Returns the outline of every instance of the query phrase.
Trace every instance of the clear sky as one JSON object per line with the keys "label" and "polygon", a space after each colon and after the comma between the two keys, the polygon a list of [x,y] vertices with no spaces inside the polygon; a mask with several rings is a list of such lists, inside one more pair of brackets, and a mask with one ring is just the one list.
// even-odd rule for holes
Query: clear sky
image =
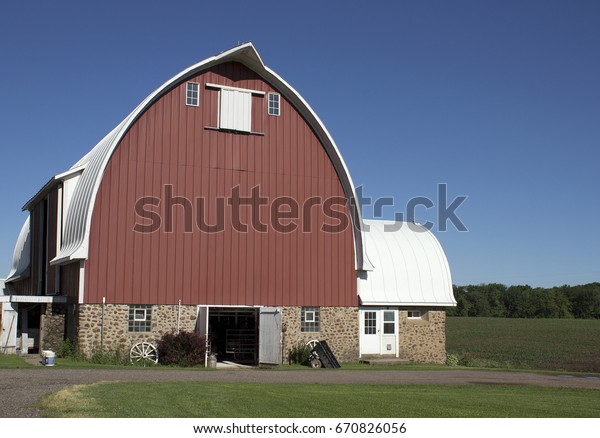
{"label": "clear sky", "polygon": [[[497,283],[548,286],[600,281],[600,171],[600,1],[294,1],[103,1],[95,2],[71,1],[35,1],[3,2],[0,6],[0,192],[2,203],[0,218],[0,277],[9,272],[15,241],[26,215],[20,208],[54,175],[68,169],[159,85],[188,66],[243,42],[253,41],[265,63],[298,90],[321,118],[337,143],[356,185],[362,185],[365,194],[372,197],[394,196],[395,206],[384,208],[385,219],[405,210],[408,200],[419,195],[431,198],[437,207],[417,209],[417,221],[438,223],[437,183],[448,183],[448,204],[458,195],[469,197],[455,212],[469,231],[459,233],[449,221],[446,233],[434,230],[448,257],[455,284]],[[372,209],[364,208],[365,217],[373,217]]]}

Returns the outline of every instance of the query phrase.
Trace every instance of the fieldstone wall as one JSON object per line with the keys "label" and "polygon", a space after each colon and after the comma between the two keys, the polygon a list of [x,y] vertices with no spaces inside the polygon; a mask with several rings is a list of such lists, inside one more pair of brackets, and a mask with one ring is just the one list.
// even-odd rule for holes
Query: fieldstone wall
{"label": "fieldstone wall", "polygon": [[422,319],[408,319],[406,310],[400,310],[398,315],[399,329],[399,354],[400,358],[408,359],[415,362],[444,364],[446,360],[446,349],[445,322],[446,316],[445,311],[423,309],[419,309],[422,313]]}
{"label": "fieldstone wall", "polygon": [[283,307],[282,314],[283,346],[284,363],[288,363],[287,359],[290,349],[300,343],[305,343],[313,339],[326,340],[338,361],[356,361],[359,355],[358,322],[358,307],[320,307],[320,332],[301,332],[301,307],[292,307]]}
{"label": "fieldstone wall", "polygon": [[65,304],[47,304],[41,318],[41,328],[40,332],[41,342],[41,350],[50,350],[57,351],[64,341],[65,331],[65,323],[68,306]]}
{"label": "fieldstone wall", "polygon": [[[155,343],[167,332],[177,332],[178,305],[153,305],[151,312],[151,332],[129,332],[129,305],[106,304],[104,308],[104,318],[103,351],[115,351],[119,350],[126,354],[136,342],[145,341]],[[102,305],[97,304],[93,305],[84,304],[79,306],[79,324],[78,343],[79,351],[86,355],[90,355],[100,350],[102,334]],[[197,309],[195,305],[181,305],[180,331],[195,331],[197,315]]]}

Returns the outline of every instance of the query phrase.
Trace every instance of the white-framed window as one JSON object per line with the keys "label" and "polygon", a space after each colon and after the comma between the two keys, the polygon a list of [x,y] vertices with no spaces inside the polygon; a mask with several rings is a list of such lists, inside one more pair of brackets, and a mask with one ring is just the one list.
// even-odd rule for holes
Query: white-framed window
{"label": "white-framed window", "polygon": [[200,84],[192,82],[187,82],[186,87],[186,105],[191,106],[199,106],[199,88]]}
{"label": "white-framed window", "polygon": [[130,305],[129,309],[128,332],[151,332],[151,321],[152,305]]}
{"label": "white-framed window", "polygon": [[396,311],[392,310],[388,310],[390,311],[384,311],[383,314],[383,330],[384,334],[395,334],[396,332]]}
{"label": "white-framed window", "polygon": [[408,313],[408,319],[420,319],[421,317],[421,311],[415,310],[410,310],[406,313]]}
{"label": "white-framed window", "polygon": [[377,311],[364,311],[364,335],[373,335],[377,333]]}
{"label": "white-framed window", "polygon": [[268,93],[268,114],[270,115],[279,116],[280,114],[280,94],[276,93],[270,93],[272,92]]}
{"label": "white-framed window", "polygon": [[135,309],[134,310],[134,321],[146,321],[147,313],[147,309],[145,308],[137,308]]}
{"label": "white-framed window", "polygon": [[301,332],[320,332],[320,307],[302,307],[301,314]]}

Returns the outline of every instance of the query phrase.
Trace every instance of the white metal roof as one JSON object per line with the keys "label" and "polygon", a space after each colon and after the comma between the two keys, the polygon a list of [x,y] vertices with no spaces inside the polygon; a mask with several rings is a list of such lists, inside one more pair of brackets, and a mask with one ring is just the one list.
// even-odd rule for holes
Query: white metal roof
{"label": "white metal roof", "polygon": [[364,220],[365,227],[364,231],[366,252],[373,267],[373,271],[360,273],[358,281],[358,291],[362,305],[455,306],[456,302],[453,295],[450,269],[445,255],[438,241],[433,234],[424,227],[413,223],[373,220]]}
{"label": "white metal roof", "polygon": [[[286,82],[272,70],[266,67],[252,43],[245,43],[220,54],[202,61],[183,71],[166,82],[151,94],[130,114],[86,155],[70,169],[83,169],[81,176],[74,190],[72,200],[66,214],[61,246],[55,259],[50,262],[55,264],[73,260],[87,258],[91,218],[97,192],[105,169],[111,156],[125,134],[141,114],[175,85],[213,66],[224,62],[235,61],[244,64],[260,75],[289,100],[309,123],[325,147],[330,158],[337,171],[347,197],[354,201],[357,199],[353,184],[347,167],[334,141],[321,121],[304,99]],[[371,268],[364,252],[363,237],[360,230],[354,233],[356,255],[356,267],[359,270]],[[354,223],[360,227],[362,223],[360,208],[353,208],[357,203],[351,202]],[[37,201],[38,196],[42,196],[43,189],[29,201],[24,208],[28,208]]]}
{"label": "white metal roof", "polygon": [[28,216],[23,225],[16,243],[13,255],[12,267],[5,281],[6,282],[15,281],[29,276],[30,260],[30,217]]}

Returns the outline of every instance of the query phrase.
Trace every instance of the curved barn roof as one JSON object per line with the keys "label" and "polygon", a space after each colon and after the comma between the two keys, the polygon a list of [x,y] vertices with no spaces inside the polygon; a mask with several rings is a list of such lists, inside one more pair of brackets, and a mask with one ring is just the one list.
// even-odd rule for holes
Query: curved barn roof
{"label": "curved barn roof", "polygon": [[16,243],[13,255],[13,259],[11,269],[5,281],[6,283],[29,277],[30,265],[30,218],[28,216],[23,225]]}
{"label": "curved barn roof", "polygon": [[[266,67],[252,43],[246,43],[200,62],[181,72],[166,82],[152,93],[86,155],[70,169],[84,169],[75,188],[68,212],[66,214],[61,246],[56,257],[51,263],[55,264],[78,259],[86,259],[88,254],[88,245],[92,213],[96,197],[103,174],[110,158],[123,137],[136,120],[158,99],[180,83],[204,70],[221,63],[233,61],[242,63],[261,76],[289,100],[311,126],[323,144],[338,174],[347,198],[350,202],[351,213],[354,224],[354,234],[357,270],[370,269],[369,261],[365,258],[361,228],[362,224],[360,210],[357,206],[356,195],[348,169],[334,141],[322,122],[302,97],[286,82],[272,70]],[[24,209],[29,209],[36,201],[41,192],[25,205]]]}
{"label": "curved barn roof", "polygon": [[366,220],[364,234],[367,254],[374,267],[372,271],[359,274],[358,289],[361,303],[371,305],[394,305],[455,306],[456,302],[453,295],[451,276],[447,259],[438,241],[433,234],[424,227],[413,223],[372,220]]}

